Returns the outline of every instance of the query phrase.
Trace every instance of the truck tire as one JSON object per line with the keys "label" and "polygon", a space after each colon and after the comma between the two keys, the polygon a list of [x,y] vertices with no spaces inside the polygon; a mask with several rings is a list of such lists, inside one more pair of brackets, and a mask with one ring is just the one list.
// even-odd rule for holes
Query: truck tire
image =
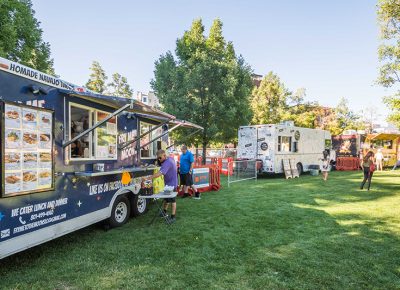
{"label": "truck tire", "polygon": [[297,163],[296,166],[299,174],[300,176],[303,172],[303,167],[301,163]]}
{"label": "truck tire", "polygon": [[121,226],[126,223],[130,216],[131,208],[130,202],[129,202],[128,198],[124,195],[119,195],[115,200],[112,208],[111,215],[108,221],[109,224],[112,228]]}
{"label": "truck tire", "polygon": [[135,194],[132,200],[132,204],[131,208],[132,208],[131,212],[134,217],[140,216],[146,213],[148,202],[147,204],[147,199],[137,197],[139,196]]}

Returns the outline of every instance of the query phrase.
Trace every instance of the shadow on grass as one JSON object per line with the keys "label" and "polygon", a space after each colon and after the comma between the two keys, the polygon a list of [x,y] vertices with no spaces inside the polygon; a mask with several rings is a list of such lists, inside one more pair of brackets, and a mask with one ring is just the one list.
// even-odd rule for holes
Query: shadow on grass
{"label": "shadow on grass", "polygon": [[[9,288],[35,288],[39,289],[58,288],[116,288],[227,289],[277,289],[343,289],[368,288],[395,289],[400,287],[399,276],[400,254],[399,233],[391,227],[396,218],[387,213],[388,219],[358,212],[364,194],[353,190],[357,175],[334,174],[331,183],[325,184],[317,178],[307,177],[288,181],[275,179],[241,183],[218,192],[206,193],[201,201],[187,199],[178,201],[178,224],[168,229],[159,219],[152,227],[147,227],[155,208],[147,215],[132,220],[124,227],[105,232],[97,227],[90,227],[3,260],[0,264],[2,275],[0,285]],[[393,198],[395,193],[389,192],[391,188],[377,180],[380,195]],[[363,201],[368,204],[381,203],[382,197],[371,198],[374,193],[370,192]],[[346,211],[339,211],[342,205],[347,206]],[[320,203],[323,198],[329,203]],[[356,199],[350,201],[348,196]]]}

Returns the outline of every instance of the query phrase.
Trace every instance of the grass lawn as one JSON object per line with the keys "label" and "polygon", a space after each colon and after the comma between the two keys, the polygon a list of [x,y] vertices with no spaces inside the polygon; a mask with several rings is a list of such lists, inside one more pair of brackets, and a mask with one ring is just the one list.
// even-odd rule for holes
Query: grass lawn
{"label": "grass lawn", "polygon": [[168,229],[159,219],[152,226],[148,226],[154,206],[149,214],[131,220],[125,226],[105,232],[98,226],[92,226],[0,261],[1,272],[0,289],[127,289],[166,289],[377,289],[400,289],[400,172],[375,173],[371,192],[358,190],[361,172],[331,172],[329,181],[325,183],[319,177],[305,176],[295,180],[285,180],[281,177],[267,178],[235,184],[229,188],[224,184],[222,191],[203,194],[203,200],[179,199],[177,223]]}

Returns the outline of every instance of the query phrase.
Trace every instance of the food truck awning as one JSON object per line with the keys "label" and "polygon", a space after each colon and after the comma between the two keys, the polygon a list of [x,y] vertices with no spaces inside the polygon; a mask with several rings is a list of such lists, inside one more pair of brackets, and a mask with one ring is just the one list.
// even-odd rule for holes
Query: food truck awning
{"label": "food truck awning", "polygon": [[161,122],[161,124],[153,128],[147,132],[134,139],[119,146],[119,149],[122,149],[142,138],[143,136],[160,127],[167,124],[173,128],[168,128],[168,130],[144,145],[142,147],[151,143],[179,127],[197,129],[192,134],[201,130],[203,130],[203,127],[184,120],[178,120],[172,115],[146,105],[136,100],[112,96],[108,96],[86,92],[80,93],[63,90],[59,90],[63,93],[69,96],[79,98],[103,105],[117,110],[112,115],[76,136],[72,139],[64,143],[63,147],[68,146],[78,139],[92,131],[113,116],[122,112],[123,111],[131,112],[136,116]]}
{"label": "food truck awning", "polygon": [[400,134],[388,133],[380,133],[376,134],[373,134],[368,136],[368,139],[373,140],[393,140],[399,137],[400,137]]}
{"label": "food truck awning", "polygon": [[158,121],[168,121],[169,125],[173,125],[180,124],[181,127],[186,128],[194,128],[203,130],[203,127],[193,123],[183,120],[178,120],[172,115],[152,107],[144,104],[141,102],[136,100],[118,97],[112,96],[106,96],[98,94],[76,93],[78,92],[64,91],[63,92],[70,96],[71,96],[83,99],[110,107],[116,110],[127,104],[129,104],[133,101],[132,108],[127,109],[124,111],[135,113],[136,116],[153,120]]}
{"label": "food truck awning", "polygon": [[166,120],[171,119],[175,119],[174,116],[144,104],[136,100],[112,96],[108,96],[97,94],[80,93],[62,90],[59,90],[70,96],[79,98],[83,99],[103,105],[117,110],[118,109],[127,104],[132,104],[132,108],[127,109],[124,111],[145,115],[149,118],[150,117]]}

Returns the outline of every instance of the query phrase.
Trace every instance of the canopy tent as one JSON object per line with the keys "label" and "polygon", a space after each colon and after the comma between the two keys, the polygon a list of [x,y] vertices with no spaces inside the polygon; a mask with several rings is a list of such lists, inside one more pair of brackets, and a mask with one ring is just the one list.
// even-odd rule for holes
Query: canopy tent
{"label": "canopy tent", "polygon": [[368,140],[393,140],[400,137],[400,134],[388,133],[378,133],[374,134],[369,134],[367,137]]}

